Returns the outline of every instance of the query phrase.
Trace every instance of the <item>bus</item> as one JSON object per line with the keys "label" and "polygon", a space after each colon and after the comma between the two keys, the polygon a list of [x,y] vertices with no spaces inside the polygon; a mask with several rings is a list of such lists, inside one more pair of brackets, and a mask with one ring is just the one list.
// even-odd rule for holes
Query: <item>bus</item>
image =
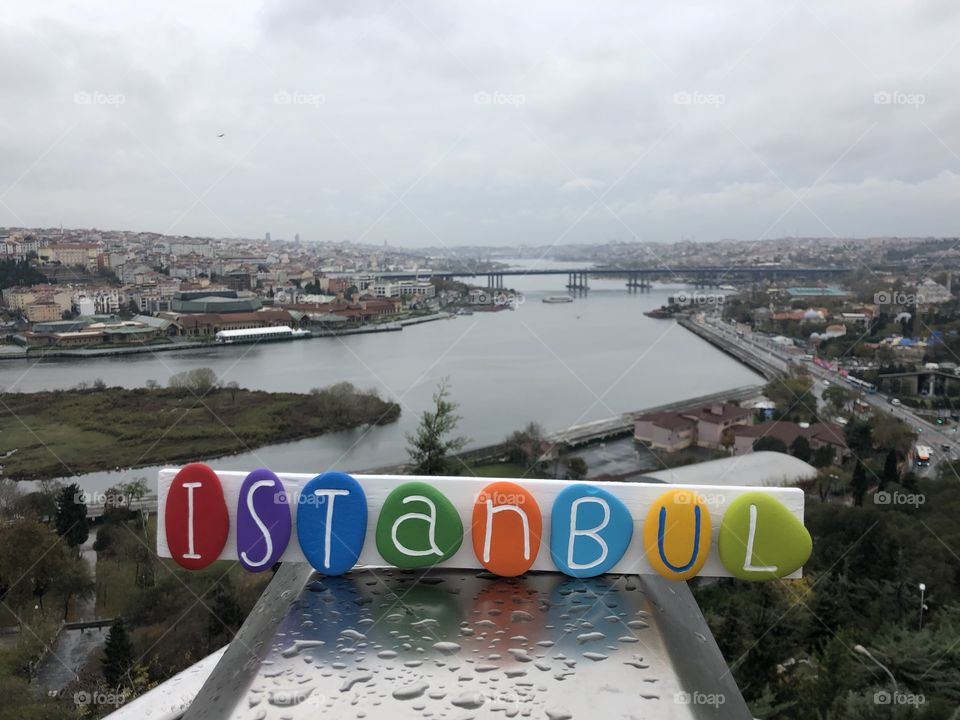
{"label": "bus", "polygon": [[925,467],[929,466],[932,451],[930,447],[923,445],[917,445],[914,452],[914,456],[917,467]]}
{"label": "bus", "polygon": [[872,393],[876,392],[876,386],[870,383],[855,377],[852,375],[846,375],[846,381],[855,388],[867,393]]}

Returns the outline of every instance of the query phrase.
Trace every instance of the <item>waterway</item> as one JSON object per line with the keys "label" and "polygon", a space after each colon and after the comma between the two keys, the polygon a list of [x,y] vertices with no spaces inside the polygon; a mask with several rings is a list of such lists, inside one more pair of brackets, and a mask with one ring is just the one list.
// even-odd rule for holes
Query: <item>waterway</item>
{"label": "waterway", "polygon": [[[544,304],[542,298],[565,294],[566,275],[505,277],[525,298],[515,311],[481,313],[409,327],[400,332],[313,339],[299,342],[227,347],[179,352],[78,360],[10,361],[0,364],[0,388],[15,392],[68,387],[100,378],[111,385],[142,386],[151,379],[165,384],[175,372],[210,366],[224,382],[235,381],[244,387],[274,391],[302,391],[344,380],[401,403],[402,415],[396,423],[265,447],[215,461],[217,469],[246,470],[263,465],[279,471],[318,472],[328,469],[360,470],[406,461],[406,434],[413,432],[439,382],[446,377],[461,415],[460,432],[471,439],[468,447],[493,444],[532,420],[552,431],[642,408],[763,381],[760,376],[671,321],[646,318],[642,312],[662,305],[684,285],[657,285],[649,292],[628,294],[624,280],[592,280],[589,293],[568,304]],[[135,470],[92,473],[78,478],[85,490],[102,490],[123,479],[138,476],[154,479],[156,467]],[[552,262],[547,267],[583,267]]]}

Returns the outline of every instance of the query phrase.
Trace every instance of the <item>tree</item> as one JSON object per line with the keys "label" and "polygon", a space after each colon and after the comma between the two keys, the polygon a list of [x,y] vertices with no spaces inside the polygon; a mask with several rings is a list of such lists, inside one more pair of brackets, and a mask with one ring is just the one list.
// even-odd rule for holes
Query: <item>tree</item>
{"label": "tree", "polygon": [[832,384],[822,392],[822,397],[837,412],[842,411],[855,397],[854,393],[848,389],[836,384]]}
{"label": "tree", "polygon": [[851,487],[855,505],[862,506],[864,497],[869,487],[869,481],[863,463],[858,459],[855,465],[851,481]]}
{"label": "tree", "polygon": [[138,477],[127,483],[123,483],[120,487],[128,509],[132,507],[134,501],[139,505],[149,489],[147,480],[143,477]]}
{"label": "tree", "polygon": [[446,380],[442,380],[433,396],[433,408],[422,413],[416,436],[407,434],[408,452],[413,465],[412,474],[425,475],[441,475],[449,472],[450,466],[448,455],[460,449],[468,442],[467,438],[460,436],[452,436],[461,417],[456,414],[457,404],[449,400],[449,387]]}
{"label": "tree", "polygon": [[835,468],[826,467],[820,469],[813,483],[817,491],[821,502],[826,502],[830,495],[835,494],[843,487],[843,480],[837,472]]}
{"label": "tree", "polygon": [[568,475],[570,479],[579,480],[586,476],[588,469],[586,461],[579,457],[574,457],[569,459],[568,464]]}
{"label": "tree", "polygon": [[753,444],[753,450],[757,452],[762,451],[772,451],[787,454],[788,450],[786,444],[778,438],[770,436],[765,436],[757,439]]}
{"label": "tree", "polygon": [[818,468],[824,468],[832,465],[836,458],[836,450],[832,445],[824,444],[813,451],[811,464]]}
{"label": "tree", "polygon": [[224,579],[216,584],[213,591],[210,606],[210,615],[208,621],[208,637],[213,640],[225,634],[228,640],[232,639],[244,621],[244,616],[243,612],[234,596],[233,587],[228,578]]}
{"label": "tree", "polygon": [[802,435],[798,435],[790,446],[790,454],[807,463],[811,459],[812,453],[810,444],[807,438]]}
{"label": "tree", "polygon": [[229,393],[231,401],[233,404],[240,389],[239,384],[235,381],[230,381],[225,387]]}
{"label": "tree", "polygon": [[847,446],[856,456],[862,457],[868,455],[872,448],[873,444],[872,436],[873,430],[871,423],[867,420],[855,419],[850,421],[844,429],[844,435]]}
{"label": "tree", "polygon": [[55,526],[58,534],[64,538],[70,546],[75,547],[83,544],[87,540],[89,533],[87,522],[87,507],[78,484],[74,483],[61,489],[58,499]]}
{"label": "tree", "polygon": [[897,452],[891,448],[886,456],[882,473],[880,477],[880,482],[878,486],[878,490],[883,489],[884,484],[888,482],[896,483],[899,482],[898,457]]}
{"label": "tree", "polygon": [[808,373],[802,370],[795,370],[785,378],[771,381],[764,387],[763,394],[775,404],[776,408],[777,418],[799,422],[817,422],[817,399],[813,389],[813,381]]}
{"label": "tree", "polygon": [[542,449],[544,441],[544,432],[542,426],[535,422],[531,422],[522,430],[513,432],[507,439],[507,454],[510,461],[527,469],[534,467],[538,462],[542,454]]}
{"label": "tree", "polygon": [[210,368],[198,368],[181,372],[174,375],[170,378],[169,385],[172,389],[184,390],[198,397],[203,397],[212,391],[218,386],[219,382],[215,372]]}
{"label": "tree", "polygon": [[86,564],[82,558],[74,556],[54,578],[51,587],[51,591],[62,598],[64,610],[63,621],[67,621],[71,599],[81,599],[91,597],[95,594],[95,583],[91,577]]}
{"label": "tree", "polygon": [[882,412],[878,412],[873,415],[872,422],[873,426],[872,437],[873,446],[882,450],[895,450],[900,456],[905,456],[916,441],[916,434],[911,427],[897,418]]}
{"label": "tree", "polygon": [[9,478],[4,477],[0,477],[0,518],[11,518],[15,516],[20,512],[22,503],[22,495],[17,482]]}
{"label": "tree", "polygon": [[112,624],[105,643],[101,666],[105,680],[110,687],[116,688],[131,683],[130,671],[133,665],[133,646],[127,634],[122,618],[117,617]]}
{"label": "tree", "polygon": [[0,594],[6,604],[16,609],[32,606],[35,602],[43,613],[43,598],[54,586],[56,578],[65,571],[70,561],[76,558],[62,542],[53,529],[31,517],[24,517],[0,524]]}

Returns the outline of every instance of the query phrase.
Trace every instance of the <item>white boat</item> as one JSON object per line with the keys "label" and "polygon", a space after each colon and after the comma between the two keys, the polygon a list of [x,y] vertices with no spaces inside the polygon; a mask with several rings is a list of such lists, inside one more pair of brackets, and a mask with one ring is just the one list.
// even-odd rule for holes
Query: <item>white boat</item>
{"label": "white boat", "polygon": [[215,336],[215,342],[223,344],[257,343],[264,342],[303,339],[308,338],[313,334],[308,330],[292,329],[287,326],[268,327],[218,331]]}
{"label": "white boat", "polygon": [[573,298],[566,296],[553,296],[549,297],[543,298],[542,302],[550,304],[571,303],[573,302]]}

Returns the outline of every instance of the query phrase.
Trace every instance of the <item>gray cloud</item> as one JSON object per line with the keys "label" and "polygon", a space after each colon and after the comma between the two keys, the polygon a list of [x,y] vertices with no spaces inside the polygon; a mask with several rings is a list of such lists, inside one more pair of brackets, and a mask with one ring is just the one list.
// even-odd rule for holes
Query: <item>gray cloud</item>
{"label": "gray cloud", "polygon": [[807,235],[957,234],[960,181],[960,103],[953,86],[960,54],[954,2],[908,5],[743,2],[646,8],[631,3],[544,5],[418,2],[328,3],[289,0],[268,3],[168,4],[149,10],[117,1],[79,6],[51,1],[8,8],[0,29],[1,85],[0,224],[91,226],[193,234],[293,237],[413,245],[580,242],[637,237],[650,241],[765,237],[797,232]]}

